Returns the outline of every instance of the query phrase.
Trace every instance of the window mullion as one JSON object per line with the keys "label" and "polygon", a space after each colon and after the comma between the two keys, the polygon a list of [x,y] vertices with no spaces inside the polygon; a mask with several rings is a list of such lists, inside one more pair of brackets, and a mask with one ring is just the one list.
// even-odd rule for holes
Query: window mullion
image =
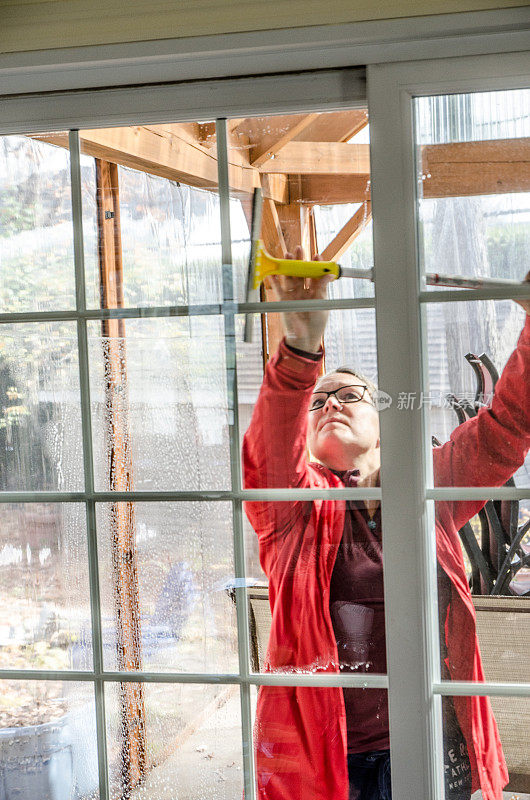
{"label": "window mullion", "polygon": [[[87,498],[85,503],[86,513],[88,558],[93,652],[94,656],[96,729],[97,733],[99,788],[100,800],[108,800],[109,796],[104,685],[101,675],[103,668],[100,603],[95,501]],[[74,255],[76,298],[76,312],[84,312],[86,307],[81,182],[79,132],[73,129],[69,135]],[[94,480],[90,398],[87,319],[79,316],[77,320],[78,350],[80,381],[82,432],[83,446],[84,482],[86,494],[94,494]]]}
{"label": "window mullion", "polygon": [[[241,482],[236,354],[236,325],[235,312],[228,307],[235,301],[230,222],[230,195],[228,165],[228,145],[226,119],[216,119],[216,131],[221,228],[223,295],[223,304],[229,304],[224,314],[224,327],[228,412],[231,482],[232,492],[240,492]],[[232,501],[234,561],[236,584],[235,588],[238,643],[239,669],[242,680],[240,688],[244,782],[244,796],[249,800],[256,800],[252,724],[249,674],[249,620],[245,581],[245,560],[242,501],[238,498]]]}
{"label": "window mullion", "polygon": [[[426,535],[427,529],[423,438],[419,414],[403,414],[394,404],[381,415],[382,461],[381,470],[386,641],[389,685],[389,712],[393,797],[414,800],[439,797],[439,783],[436,779],[433,702],[431,644],[434,633],[429,609],[433,590],[427,565],[433,563],[432,544]],[[401,89],[390,66],[377,65],[368,69],[368,93],[371,130],[371,157],[378,367],[380,386],[394,398],[402,391],[419,393],[421,389],[421,347],[419,317],[419,284],[415,262],[414,177],[411,98]]]}

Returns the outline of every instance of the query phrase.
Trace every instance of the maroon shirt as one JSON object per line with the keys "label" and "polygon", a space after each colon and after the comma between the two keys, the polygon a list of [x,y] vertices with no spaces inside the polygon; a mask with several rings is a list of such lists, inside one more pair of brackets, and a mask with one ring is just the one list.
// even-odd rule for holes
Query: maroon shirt
{"label": "maroon shirt", "polygon": [[[341,672],[363,672],[386,673],[383,566],[380,507],[371,519],[362,501],[347,501],[344,528],[332,575],[330,587],[330,611],[338,649]],[[343,688],[346,711],[348,754],[389,748],[389,734],[387,690],[352,688]],[[357,486],[358,470],[339,474],[346,486]]]}
{"label": "maroon shirt", "polygon": [[[347,501],[343,533],[330,583],[330,611],[337,644],[341,672],[363,672],[386,673],[387,667],[386,659],[381,517],[380,505],[371,519],[363,501]],[[389,748],[389,730],[387,689],[343,688],[346,712],[348,753],[358,753]],[[445,680],[449,678],[445,661],[445,621],[451,594],[451,585],[444,571],[438,565],[438,594],[442,675]],[[444,709],[444,738],[448,740],[463,740],[451,703],[446,702]],[[357,486],[359,470],[337,473],[346,486]]]}

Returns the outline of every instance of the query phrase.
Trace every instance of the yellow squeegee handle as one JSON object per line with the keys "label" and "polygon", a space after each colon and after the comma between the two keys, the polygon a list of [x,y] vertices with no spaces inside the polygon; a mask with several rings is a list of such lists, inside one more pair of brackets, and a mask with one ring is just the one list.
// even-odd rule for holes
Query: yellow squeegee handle
{"label": "yellow squeegee handle", "polygon": [[282,275],[294,277],[311,278],[319,278],[331,274],[338,278],[341,273],[341,267],[337,262],[311,261],[277,258],[272,256],[264,250],[261,242],[259,242],[256,260],[256,268],[254,272],[254,277],[253,288],[256,289],[264,278],[271,275]]}
{"label": "yellow squeegee handle", "polygon": [[276,273],[288,276],[310,278],[320,278],[326,275],[333,274],[337,279],[340,275],[340,266],[337,262],[310,261],[287,259],[278,259],[278,269]]}

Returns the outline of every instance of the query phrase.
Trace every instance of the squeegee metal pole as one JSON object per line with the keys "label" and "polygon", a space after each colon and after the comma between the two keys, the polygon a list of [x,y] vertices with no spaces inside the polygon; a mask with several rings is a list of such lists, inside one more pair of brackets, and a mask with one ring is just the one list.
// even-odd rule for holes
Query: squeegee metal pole
{"label": "squeegee metal pole", "polygon": [[373,269],[367,269],[349,268],[340,266],[340,277],[365,279],[373,281],[374,279],[374,273]]}
{"label": "squeegee metal pole", "polygon": [[449,286],[471,288],[489,288],[511,286],[520,286],[522,282],[511,279],[501,279],[484,277],[478,278],[467,278],[462,276],[436,273],[426,273],[426,282],[428,285],[441,286]]}
{"label": "squeegee metal pole", "polygon": [[[511,279],[500,279],[484,277],[478,278],[474,278],[448,274],[438,273],[427,273],[425,276],[427,285],[439,286],[470,288],[490,288],[510,286],[520,286],[522,282]],[[373,269],[364,270],[360,269],[341,267],[340,277],[356,278],[374,280],[374,273]]]}

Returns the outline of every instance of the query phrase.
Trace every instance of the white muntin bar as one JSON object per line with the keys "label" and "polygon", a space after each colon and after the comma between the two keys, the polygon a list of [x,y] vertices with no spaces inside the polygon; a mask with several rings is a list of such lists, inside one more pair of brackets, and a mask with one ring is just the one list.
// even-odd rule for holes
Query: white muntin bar
{"label": "white muntin bar", "polygon": [[238,494],[242,500],[267,500],[276,501],[280,500],[290,501],[300,499],[322,499],[347,500],[345,499],[381,500],[382,496],[382,491],[380,487],[353,487],[341,489],[306,489],[302,488],[298,489],[259,489],[243,490]]}
{"label": "white muntin bar", "polygon": [[[233,538],[235,575],[237,584],[235,590],[239,668],[242,681],[240,685],[240,703],[241,711],[244,797],[250,800],[256,800],[256,790],[250,685],[247,680],[250,673],[250,652],[248,603],[245,585],[245,556],[241,500],[234,500],[232,504],[233,516]],[[223,302],[234,303],[234,288],[230,220],[230,193],[228,159],[228,145],[226,119],[216,119],[216,130],[219,196],[220,202],[223,284]],[[231,483],[232,493],[238,492],[241,487],[241,480],[236,355],[236,322],[234,310],[225,313],[225,348],[228,407]]]}
{"label": "white muntin bar", "polygon": [[337,672],[308,674],[303,672],[294,672],[289,674],[269,673],[258,673],[251,676],[248,681],[256,685],[289,686],[342,687],[357,687],[365,689],[388,688],[388,676],[383,674],[342,674]]}
{"label": "white muntin bar", "polygon": [[[69,137],[74,255],[76,298],[76,311],[83,312],[86,308],[85,276],[81,184],[79,131],[69,131]],[[84,475],[85,493],[90,494],[94,492],[92,436],[90,400],[88,342],[86,320],[79,316],[77,320],[79,369]],[[87,543],[94,670],[99,673],[103,668],[99,581],[95,504],[93,500],[86,500]],[[109,796],[104,687],[102,681],[94,680],[99,783],[100,800],[108,800]]]}
{"label": "white muntin bar", "polygon": [[513,697],[521,697],[530,698],[530,683],[482,683],[451,681],[433,683],[433,691],[436,695],[447,696],[470,696]]}
{"label": "white muntin bar", "polygon": [[422,291],[418,294],[420,303],[436,303],[465,302],[481,300],[496,300],[519,299],[530,297],[530,283],[516,282],[516,286],[508,285],[490,286],[485,288],[467,289],[466,288],[441,290],[435,289],[427,291]]}
{"label": "white muntin bar", "polygon": [[384,674],[366,674],[360,673],[346,674],[334,672],[317,672],[251,673],[246,677],[236,673],[176,673],[137,671],[124,672],[114,671],[105,671],[98,673],[69,670],[15,670],[1,669],[0,679],[19,680],[36,680],[80,682],[93,682],[95,678],[101,683],[124,682],[166,683],[177,684],[238,685],[242,687],[254,685],[287,686],[340,687],[357,687],[367,689],[388,688],[388,677]]}
{"label": "white muntin bar", "polygon": [[354,298],[311,300],[239,303],[232,300],[216,304],[173,306],[133,307],[129,308],[68,310],[17,312],[0,314],[0,324],[7,323],[46,321],[58,321],[84,319],[89,320],[118,319],[180,316],[184,317],[208,315],[215,316],[230,314],[261,313],[284,311],[319,310],[344,310],[375,307],[375,298]]}
{"label": "white muntin bar", "polygon": [[509,487],[504,486],[500,487],[443,487],[426,489],[426,499],[435,501],[450,500],[518,500],[530,499],[530,487]]}
{"label": "white muntin bar", "polygon": [[50,492],[0,492],[0,503],[86,502],[90,500],[98,503],[125,502],[159,502],[172,501],[215,502],[260,500],[281,501],[320,499],[350,500],[361,499],[381,499],[381,489],[377,487],[369,488],[360,488],[351,487],[340,489],[304,489],[239,489],[231,491],[212,490],[143,492],[144,491],[118,492],[78,492],[72,493]]}

